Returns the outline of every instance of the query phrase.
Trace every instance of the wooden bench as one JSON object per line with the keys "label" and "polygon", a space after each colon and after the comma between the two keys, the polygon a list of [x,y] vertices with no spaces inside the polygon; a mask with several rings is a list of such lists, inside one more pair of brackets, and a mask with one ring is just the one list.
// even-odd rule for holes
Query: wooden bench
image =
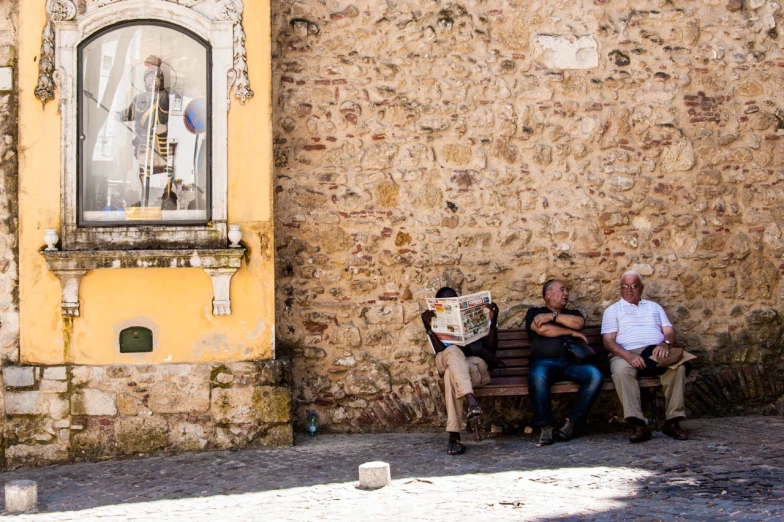
{"label": "wooden bench", "polygon": [[[525,329],[498,329],[498,348],[496,355],[507,365],[491,371],[491,384],[474,389],[474,396],[479,397],[524,396],[529,394],[528,381],[531,342]],[[608,353],[603,344],[599,326],[587,326],[582,330],[597,355],[593,362],[602,372],[605,377],[602,391],[616,390],[610,375]],[[639,381],[643,408],[651,412],[657,430],[663,407],[657,397],[656,391],[662,386],[658,377],[640,377]],[[551,394],[572,393],[578,391],[579,385],[570,381],[560,381],[551,386]]]}

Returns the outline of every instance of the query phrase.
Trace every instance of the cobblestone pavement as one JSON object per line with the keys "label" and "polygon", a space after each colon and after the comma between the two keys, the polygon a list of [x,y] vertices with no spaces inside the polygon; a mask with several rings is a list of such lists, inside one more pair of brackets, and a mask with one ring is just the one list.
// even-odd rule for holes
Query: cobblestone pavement
{"label": "cobblestone pavement", "polygon": [[[784,417],[739,417],[691,420],[684,423],[693,435],[689,441],[675,441],[655,432],[653,441],[637,445],[627,443],[627,432],[589,433],[572,441],[542,448],[535,446],[536,433],[525,436],[503,436],[476,443],[464,435],[469,452],[456,458],[445,455],[446,435],[441,433],[334,435],[298,438],[295,448],[200,453],[175,456],[67,465],[0,474],[2,483],[15,479],[36,479],[39,490],[39,513],[15,516],[15,520],[36,521],[107,520],[341,520],[485,520],[784,520]],[[393,484],[371,492],[358,489],[358,465],[378,460],[390,463]]]}

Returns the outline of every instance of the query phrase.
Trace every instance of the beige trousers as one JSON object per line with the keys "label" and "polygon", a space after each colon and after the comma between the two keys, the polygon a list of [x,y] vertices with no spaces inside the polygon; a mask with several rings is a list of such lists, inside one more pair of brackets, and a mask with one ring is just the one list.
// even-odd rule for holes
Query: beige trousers
{"label": "beige trousers", "polygon": [[436,355],[435,359],[437,370],[444,376],[445,390],[445,400],[447,411],[447,431],[459,433],[463,426],[463,418],[464,396],[473,392],[473,388],[483,386],[490,382],[489,370],[485,361],[478,357],[473,356],[466,358],[459,346],[452,345]]}
{"label": "beige trousers", "polygon": [[[611,356],[610,361],[612,378],[624,411],[624,418],[634,417],[643,420],[645,419],[641,406],[640,395],[640,390],[637,379],[637,369],[633,367],[624,359],[618,356]],[[666,420],[685,416],[684,396],[686,372],[682,364],[675,370],[669,369],[659,377],[662,384],[665,398]],[[629,351],[638,355],[642,352],[643,348]]]}

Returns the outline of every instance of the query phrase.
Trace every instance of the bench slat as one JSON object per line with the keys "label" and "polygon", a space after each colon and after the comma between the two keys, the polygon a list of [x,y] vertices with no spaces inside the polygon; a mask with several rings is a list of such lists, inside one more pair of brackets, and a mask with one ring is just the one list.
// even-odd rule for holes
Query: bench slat
{"label": "bench slat", "polygon": [[514,375],[528,375],[530,369],[526,367],[514,367],[510,368],[502,367],[490,371],[491,378]]}
{"label": "bench slat", "polygon": [[[524,396],[529,394],[527,377],[503,377],[492,379],[491,383],[483,387],[473,389],[476,397],[487,396]],[[579,388],[578,384],[567,381],[555,383],[551,388],[551,393],[571,393],[576,392]],[[640,388],[656,388],[662,385],[657,377],[644,377],[638,380]],[[602,386],[602,391],[614,391],[615,387],[611,379],[606,377]]]}
{"label": "bench slat", "polygon": [[506,341],[499,340],[498,345],[498,349],[526,349],[530,348],[531,343],[528,341],[523,342],[518,340],[513,341],[505,340]]}
{"label": "bench slat", "polygon": [[530,357],[530,349],[505,349],[503,350],[499,350],[496,352],[496,356],[501,359],[513,358],[526,357]]}
{"label": "bench slat", "polygon": [[507,368],[512,367],[528,367],[530,359],[529,357],[522,357],[518,358],[507,358],[503,360]]}

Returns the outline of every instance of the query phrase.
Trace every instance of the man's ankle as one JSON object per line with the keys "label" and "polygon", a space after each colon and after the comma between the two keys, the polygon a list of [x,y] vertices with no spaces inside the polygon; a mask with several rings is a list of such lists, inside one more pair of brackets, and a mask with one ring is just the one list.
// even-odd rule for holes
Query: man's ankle
{"label": "man's ankle", "polygon": [[538,442],[539,445],[548,445],[553,444],[554,440],[554,429],[552,425],[541,426],[541,433]]}
{"label": "man's ankle", "polygon": [[576,423],[568,417],[567,417],[562,427],[558,431],[559,438],[564,441],[570,441],[574,435],[574,432],[576,428]]}

